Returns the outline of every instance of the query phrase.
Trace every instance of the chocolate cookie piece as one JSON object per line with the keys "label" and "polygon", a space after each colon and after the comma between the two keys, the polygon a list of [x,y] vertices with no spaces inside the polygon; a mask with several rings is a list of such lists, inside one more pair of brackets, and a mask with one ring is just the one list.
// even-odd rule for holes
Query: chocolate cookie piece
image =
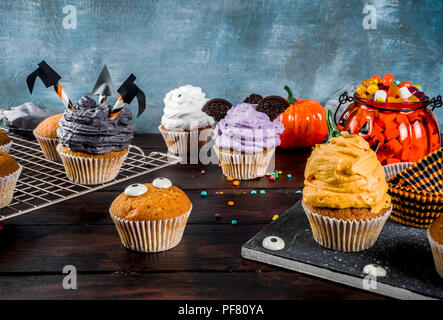
{"label": "chocolate cookie piece", "polygon": [[289,103],[283,98],[279,96],[270,96],[263,98],[258,104],[256,108],[257,111],[262,112],[268,115],[271,121],[275,120],[275,119],[289,107]]}
{"label": "chocolate cookie piece", "polygon": [[252,93],[243,101],[244,103],[253,104],[258,104],[263,98],[262,96],[258,94]]}
{"label": "chocolate cookie piece", "polygon": [[228,101],[224,99],[220,98],[215,98],[210,100],[202,107],[202,111],[213,118],[214,120],[218,122],[219,121],[225,117],[228,111],[232,106],[232,104]]}

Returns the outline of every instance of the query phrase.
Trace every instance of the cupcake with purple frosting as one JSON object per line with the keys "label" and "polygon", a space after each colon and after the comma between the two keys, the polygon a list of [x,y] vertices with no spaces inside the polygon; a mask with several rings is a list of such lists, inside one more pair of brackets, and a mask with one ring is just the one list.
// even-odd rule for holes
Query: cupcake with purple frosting
{"label": "cupcake with purple frosting", "polygon": [[203,106],[202,111],[214,118],[218,122],[214,130],[214,149],[222,166],[223,174],[234,179],[247,180],[254,179],[265,175],[276,148],[280,143],[280,136],[284,130],[284,126],[277,117],[289,107],[288,103],[284,98],[277,96],[269,96],[264,98],[257,94],[251,94],[244,102],[233,108],[231,103],[223,99],[218,98],[210,100]]}

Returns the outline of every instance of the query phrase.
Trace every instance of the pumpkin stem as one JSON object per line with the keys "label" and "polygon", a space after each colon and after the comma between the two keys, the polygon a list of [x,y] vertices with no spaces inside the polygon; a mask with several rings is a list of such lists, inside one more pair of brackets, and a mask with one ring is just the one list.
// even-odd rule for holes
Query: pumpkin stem
{"label": "pumpkin stem", "polygon": [[341,134],[339,130],[337,128],[333,119],[332,111],[331,110],[327,110],[327,117],[328,135],[328,142],[332,139],[330,138],[341,136]]}
{"label": "pumpkin stem", "polygon": [[288,93],[288,103],[291,104],[298,102],[296,98],[293,95],[291,88],[289,86],[285,85],[284,88]]}

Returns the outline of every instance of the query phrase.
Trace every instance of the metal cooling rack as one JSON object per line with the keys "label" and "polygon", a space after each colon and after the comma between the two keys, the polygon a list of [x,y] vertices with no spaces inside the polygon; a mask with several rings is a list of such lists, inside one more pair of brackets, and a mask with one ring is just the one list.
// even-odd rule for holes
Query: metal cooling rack
{"label": "metal cooling rack", "polygon": [[116,179],[104,184],[90,186],[78,184],[69,180],[66,176],[63,164],[50,161],[45,159],[38,143],[12,134],[10,137],[13,142],[10,154],[17,162],[23,166],[23,169],[16,186],[14,197],[10,205],[4,208],[0,209],[0,222],[5,220],[21,215],[95,191],[154,171],[180,162],[182,158],[158,152],[153,152],[148,155],[144,155],[143,151],[137,147],[131,148],[125,161]]}

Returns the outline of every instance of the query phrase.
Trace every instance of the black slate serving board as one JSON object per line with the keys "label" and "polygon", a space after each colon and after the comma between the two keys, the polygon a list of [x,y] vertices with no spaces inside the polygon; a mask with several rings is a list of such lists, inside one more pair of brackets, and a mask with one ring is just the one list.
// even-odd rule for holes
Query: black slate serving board
{"label": "black slate serving board", "polygon": [[[375,245],[371,248],[365,251],[353,253],[338,252],[322,247],[314,241],[307,217],[299,201],[276,220],[242,246],[242,257],[293,270],[388,296],[400,299],[443,299],[443,279],[439,277],[435,269],[432,254],[426,234],[426,230],[413,228],[401,225],[389,219],[385,225]],[[366,274],[363,274],[363,267],[368,264],[378,264],[387,271],[387,276],[376,278],[376,287],[368,285],[368,281],[363,285]],[[278,251],[266,250],[262,245],[263,239],[269,236],[276,236],[282,238],[285,242],[285,249]]]}

